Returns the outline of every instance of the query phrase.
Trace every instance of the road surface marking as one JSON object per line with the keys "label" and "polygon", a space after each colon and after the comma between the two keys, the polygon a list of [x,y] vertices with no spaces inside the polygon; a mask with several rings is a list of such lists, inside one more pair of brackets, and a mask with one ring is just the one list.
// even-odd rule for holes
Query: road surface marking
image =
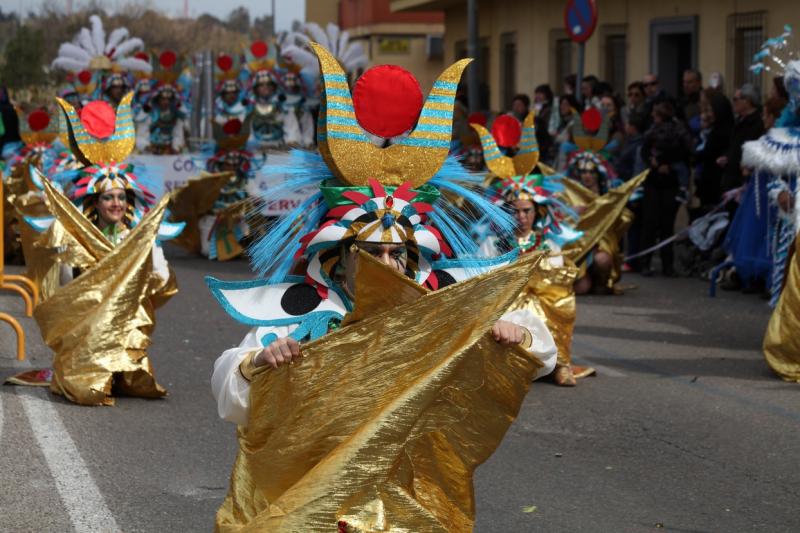
{"label": "road surface marking", "polygon": [[55,483],[57,490],[77,533],[114,532],[121,531],[88,470],[74,442],[69,435],[58,412],[49,400],[43,397],[50,392],[38,390],[28,390],[24,393],[21,387],[17,392],[38,444],[44,456]]}

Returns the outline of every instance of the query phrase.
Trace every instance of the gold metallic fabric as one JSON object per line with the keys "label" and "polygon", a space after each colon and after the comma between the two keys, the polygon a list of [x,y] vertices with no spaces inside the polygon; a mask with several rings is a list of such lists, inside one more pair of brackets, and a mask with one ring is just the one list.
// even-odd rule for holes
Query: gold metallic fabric
{"label": "gold metallic fabric", "polygon": [[584,237],[565,246],[563,252],[582,268],[579,277],[585,275],[586,267],[584,260],[595,247],[609,254],[613,261],[612,273],[608,281],[609,289],[620,279],[623,257],[619,244],[633,221],[633,213],[626,208],[626,204],[636,188],[642,184],[646,177],[647,170],[636,177],[609,191],[602,196],[598,196],[575,180],[567,178],[561,179],[566,189],[561,195],[564,201],[573,207],[586,207],[585,211],[580,216],[575,228],[584,232]]}
{"label": "gold metallic fabric", "polygon": [[[356,295],[364,290],[382,292],[370,301],[380,306],[363,318],[302,347],[302,360],[256,377],[252,383],[248,426],[239,429],[240,449],[231,478],[230,492],[217,515],[217,532],[232,532],[306,533],[336,531],[338,522],[345,531],[424,532],[471,532],[475,513],[472,480],[474,469],[493,453],[513,420],[541,362],[518,347],[502,347],[487,334],[530,277],[541,256],[533,254],[519,262],[438,291],[418,295],[412,302],[388,299],[398,283],[379,285],[370,277],[376,268],[359,268]],[[407,284],[399,282],[401,298],[414,297]]]}
{"label": "gold metallic fabric", "polygon": [[151,253],[167,204],[166,197],[114,248],[88,219],[46,180],[45,189],[55,221],[42,236],[43,247],[57,251],[58,262],[81,268],[80,276],[59,288],[37,307],[34,314],[45,342],[54,352],[52,390],[79,404],[90,405],[113,405],[112,387],[125,394],[147,397],[161,397],[167,392],[156,383],[146,351],[154,325],[154,303],[174,292],[174,279],[166,281],[153,273]]}
{"label": "gold metallic fabric", "polygon": [[203,174],[196,178],[192,178],[184,185],[172,191],[170,205],[171,219],[175,222],[185,222],[186,226],[180,235],[170,241],[188,250],[199,254],[201,250],[201,237],[198,226],[198,221],[203,215],[211,213],[214,204],[218,198],[222,187],[227,184],[233,173],[228,171],[223,173]]}
{"label": "gold metallic fabric", "polygon": [[778,302],[771,316],[763,343],[763,351],[768,364],[783,380],[793,382],[800,382],[800,253],[800,233],[795,239],[795,250],[788,273],[788,277]]}
{"label": "gold metallic fabric", "polygon": [[576,298],[573,286],[579,271],[571,261],[565,258],[565,266],[553,266],[546,260],[542,261],[512,305],[511,309],[526,309],[532,312],[545,322],[553,337],[558,349],[558,355],[557,364],[562,365],[569,365],[571,360],[571,348],[576,316]]}

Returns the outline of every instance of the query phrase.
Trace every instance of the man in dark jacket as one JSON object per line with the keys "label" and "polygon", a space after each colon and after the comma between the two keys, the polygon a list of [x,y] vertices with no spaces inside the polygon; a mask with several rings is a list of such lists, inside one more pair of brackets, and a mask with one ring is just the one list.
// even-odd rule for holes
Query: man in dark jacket
{"label": "man in dark jacket", "polygon": [[723,192],[739,187],[744,183],[744,179],[741,168],[742,150],[743,144],[748,141],[755,140],[762,136],[765,131],[759,110],[760,99],[759,94],[751,84],[745,84],[735,92],[733,99],[733,107],[736,118],[733,129],[730,146],[727,154],[719,158],[718,163],[724,167],[721,186]]}

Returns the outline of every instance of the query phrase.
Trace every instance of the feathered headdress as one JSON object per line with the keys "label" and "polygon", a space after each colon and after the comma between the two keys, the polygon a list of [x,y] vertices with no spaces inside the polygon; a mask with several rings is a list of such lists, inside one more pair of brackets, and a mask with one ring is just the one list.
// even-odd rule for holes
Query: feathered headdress
{"label": "feathered headdress", "polygon": [[66,118],[69,145],[74,155],[85,166],[70,172],[74,175],[71,199],[83,208],[85,216],[95,222],[97,215],[94,199],[96,195],[114,189],[126,190],[130,198],[126,220],[129,225],[133,223],[137,211],[145,212],[155,203],[157,180],[151,180],[152,186],[143,182],[133,171],[133,165],[123,163],[134,148],[135,136],[131,108],[132,93],[128,93],[122,100],[116,111],[105,101],[99,100],[88,103],[79,112],[63,99],[56,98]]}
{"label": "feathered headdress", "polygon": [[[533,112],[529,112],[522,125],[513,117],[508,115],[502,115],[495,120],[491,133],[483,126],[477,123],[470,124],[472,128],[478,133],[483,150],[485,163],[491,172],[500,178],[510,178],[514,176],[526,176],[535,168],[538,163],[540,155],[536,135]],[[500,147],[507,148],[513,148],[519,146],[519,151],[512,157],[506,156],[500,151]]]}
{"label": "feathered headdress", "polygon": [[783,75],[784,84],[789,95],[789,102],[775,126],[759,139],[744,144],[742,164],[761,170],[766,170],[775,175],[794,175],[800,172],[800,108],[800,60],[797,49],[791,48],[792,28],[787,24],[780,36],[768,39],[754,57],[754,63],[750,68],[755,72],[769,71]]}
{"label": "feathered headdress", "polygon": [[109,35],[107,40],[102,21],[99,16],[93,14],[90,18],[91,28],[82,28],[72,43],[62,43],[59,49],[58,57],[52,62],[52,67],[74,73],[97,70],[130,71],[138,71],[151,72],[151,67],[149,63],[130,54],[144,47],[142,40],[136,37],[130,37],[127,29],[123,27],[114,29]]}
{"label": "feathered headdress", "polygon": [[308,45],[313,41],[327,50],[340,64],[346,73],[354,73],[359,69],[365,68],[369,63],[369,59],[361,43],[350,41],[349,32],[340,30],[338,26],[332,23],[328,24],[325,31],[317,23],[308,23],[303,26],[303,32],[291,32],[285,35],[280,44],[281,55],[284,60],[296,65],[315,79],[320,75],[320,64],[315,54],[309,50]]}
{"label": "feathered headdress", "polygon": [[[311,42],[321,67],[323,91],[318,127],[319,156],[295,151],[289,164],[269,167],[272,172],[294,176],[282,186],[269,191],[269,199],[312,185],[319,185],[320,191],[277,222],[251,249],[252,266],[262,275],[270,272],[273,281],[282,281],[294,262],[301,258],[308,262],[306,277],[324,299],[332,283],[343,245],[353,242],[405,244],[407,250],[409,274],[420,283],[436,289],[440,282],[430,265],[436,260],[467,255],[476,251],[476,244],[470,239],[468,228],[475,219],[446,198],[451,195],[464,197],[481,214],[489,212],[507,229],[513,228],[513,220],[476,191],[481,184],[481,177],[467,174],[455,160],[448,158],[456,86],[469,60],[459,61],[444,72],[435,83],[424,105],[407,86],[413,75],[398,67],[384,65],[366,71],[352,95],[341,65],[324,47]],[[369,140],[368,132],[386,138],[406,132],[395,138],[396,144],[379,148]],[[442,196],[439,188],[451,194]]]}

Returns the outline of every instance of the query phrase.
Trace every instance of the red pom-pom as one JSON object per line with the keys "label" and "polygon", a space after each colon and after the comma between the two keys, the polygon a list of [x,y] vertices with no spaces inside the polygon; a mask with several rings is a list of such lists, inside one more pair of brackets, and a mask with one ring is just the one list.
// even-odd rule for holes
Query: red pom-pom
{"label": "red pom-pom", "polygon": [[354,109],[359,124],[367,131],[375,135],[386,138],[399,135],[411,129],[417,121],[423,105],[423,98],[418,82],[411,73],[400,67],[392,65],[381,65],[369,69],[358,79],[353,92]]}
{"label": "red pom-pom", "polygon": [[90,102],[81,109],[80,114],[80,119],[83,126],[89,134],[96,138],[103,139],[110,137],[114,133],[115,127],[116,113],[112,107],[107,102],[98,100]]}
{"label": "red pom-pom", "polygon": [[251,44],[250,50],[254,57],[261,58],[267,55],[268,49],[268,45],[263,41],[257,41]]}
{"label": "red pom-pom", "polygon": [[134,57],[143,61],[149,62],[150,61],[150,57],[147,53],[143,51],[139,51],[134,54]]}
{"label": "red pom-pom", "polygon": [[48,126],[50,122],[50,118],[49,114],[45,111],[41,110],[36,110],[31,113],[28,117],[27,121],[29,126],[32,131],[39,131],[44,130]]}
{"label": "red pom-pom", "polygon": [[233,67],[233,59],[230,55],[222,54],[217,59],[217,65],[221,70],[226,72]]}
{"label": "red pom-pom", "polygon": [[80,82],[81,83],[85,85],[89,84],[92,79],[92,73],[87,70],[83,70],[78,73],[77,77]]}
{"label": "red pom-pom", "polygon": [[501,115],[496,118],[492,127],[492,134],[498,146],[506,148],[517,146],[520,142],[522,130],[520,122],[512,116],[508,115]]}
{"label": "red pom-pom", "polygon": [[485,127],[488,122],[488,120],[485,114],[481,112],[472,112],[468,117],[468,124],[477,124]]}
{"label": "red pom-pom", "polygon": [[593,107],[592,107],[582,113],[581,118],[582,123],[585,130],[590,133],[593,133],[599,130],[602,122],[602,116],[599,110]]}
{"label": "red pom-pom", "polygon": [[159,59],[160,64],[164,69],[168,69],[172,68],[175,64],[177,60],[177,56],[175,52],[170,50],[166,50],[160,54]]}
{"label": "red pom-pom", "polygon": [[242,122],[238,119],[231,119],[226,122],[223,126],[223,131],[228,135],[234,135],[238,134],[241,130],[242,126]]}

